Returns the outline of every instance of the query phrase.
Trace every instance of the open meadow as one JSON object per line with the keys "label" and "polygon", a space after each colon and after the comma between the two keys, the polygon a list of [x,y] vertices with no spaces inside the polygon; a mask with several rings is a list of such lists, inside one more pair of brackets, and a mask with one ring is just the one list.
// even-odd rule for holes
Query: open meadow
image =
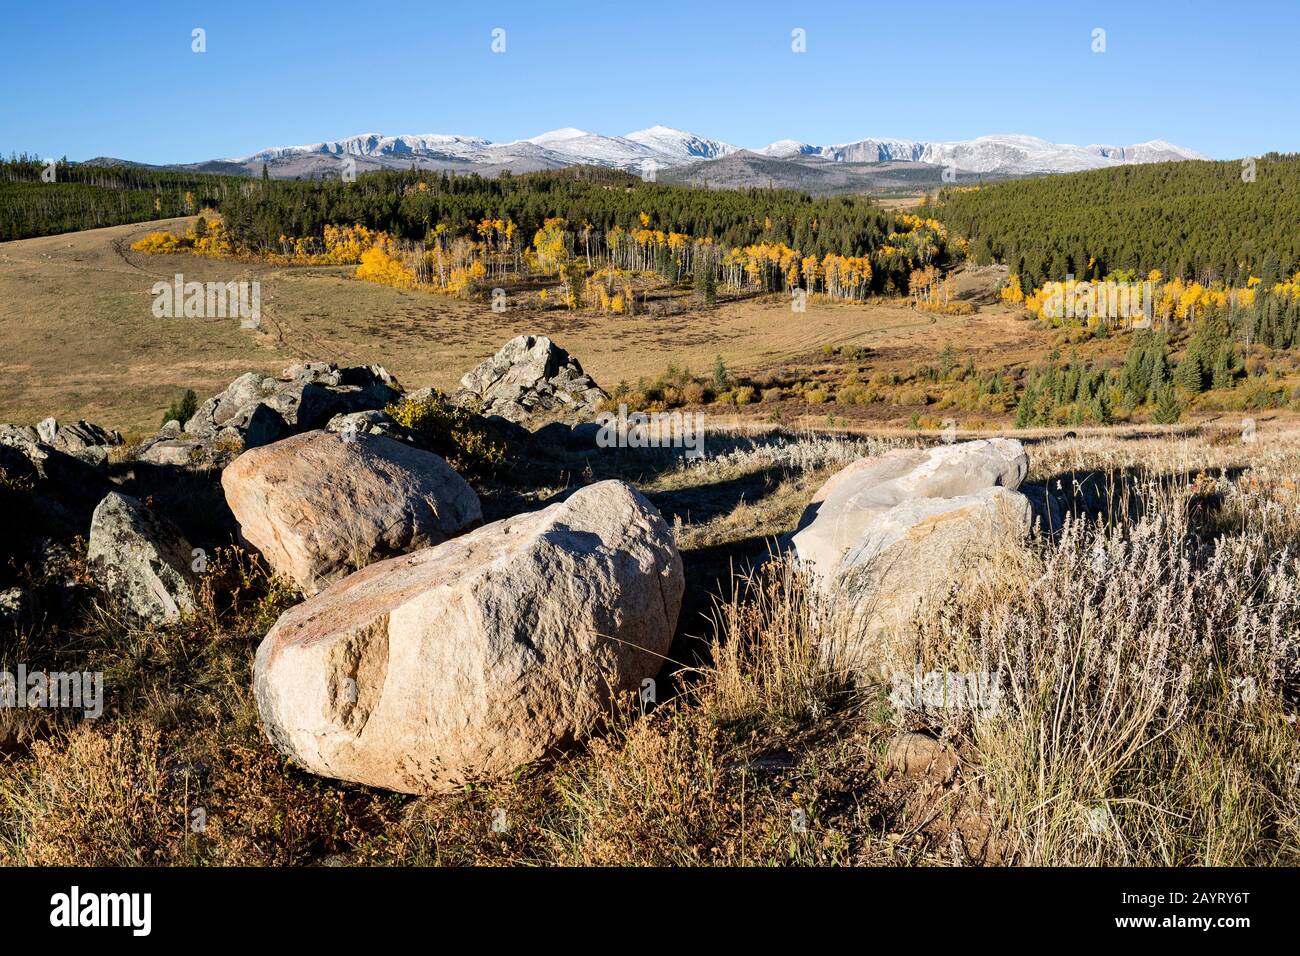
{"label": "open meadow", "polygon": [[[1028,335],[1015,310],[991,303],[972,318],[918,313],[899,301],[844,303],[811,300],[803,313],[793,313],[786,296],[766,295],[725,302],[704,314],[688,301],[679,313],[615,315],[523,307],[495,313],[489,303],[357,281],[346,266],[289,266],[187,255],[149,255],[131,250],[130,245],[158,228],[182,230],[194,220],[166,220],[0,244],[0,301],[9,320],[0,324],[0,369],[14,385],[0,400],[0,420],[33,422],[47,416],[85,418],[134,434],[156,428],[164,409],[188,388],[209,395],[246,370],[271,374],[296,362],[322,361],[348,365],[382,364],[409,388],[432,386],[454,391],[460,376],[519,333],[547,335],[580,358],[587,371],[604,387],[660,376],[671,365],[707,376],[719,355],[733,372],[754,376],[845,364],[827,360],[826,347],[870,350],[872,371],[899,371],[936,360],[948,344],[986,368],[1036,361],[1050,345],[1050,335]],[[242,329],[237,318],[155,318],[151,311],[154,282],[170,282],[177,271],[197,282],[256,280],[261,283],[263,325],[257,330]],[[972,283],[971,295],[990,295],[987,281]],[[888,415],[905,425],[907,412]],[[817,408],[802,413],[824,418]]]}

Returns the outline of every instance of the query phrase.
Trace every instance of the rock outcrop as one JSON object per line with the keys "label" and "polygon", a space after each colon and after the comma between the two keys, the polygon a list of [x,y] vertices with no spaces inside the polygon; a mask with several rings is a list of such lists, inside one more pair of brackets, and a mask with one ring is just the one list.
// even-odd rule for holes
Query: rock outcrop
{"label": "rock outcrop", "polygon": [[67,540],[88,533],[92,512],[110,486],[105,476],[104,459],[96,454],[87,458],[62,450],[41,440],[39,431],[29,426],[0,424],[0,474],[15,487],[27,488],[27,502],[20,512],[6,515],[8,535],[12,537],[18,528],[27,528],[31,535],[48,534]]}
{"label": "rock outcrop", "polygon": [[537,417],[588,418],[608,395],[584,372],[580,363],[547,337],[523,335],[512,339],[492,357],[482,363],[462,378],[455,400],[485,416],[497,415],[512,422],[519,423]]}
{"label": "rock outcrop", "polygon": [[193,610],[195,589],[191,569],[192,549],[179,530],[167,519],[149,510],[139,500],[117,492],[110,492],[97,507],[92,518],[87,557],[99,574],[103,588],[143,621],[157,623],[172,621]]}
{"label": "rock outcrop", "polygon": [[385,437],[366,433],[313,431],[249,450],[224,469],[221,479],[223,491],[244,538],[264,554],[272,568],[312,595],[335,580],[375,560],[438,544],[482,522],[481,506],[476,493],[441,457]]}
{"label": "rock outcrop", "polygon": [[1033,521],[1029,500],[1015,491],[1028,473],[1028,459],[1020,442],[1006,439],[990,439],[920,450],[900,449],[876,458],[860,459],[831,477],[815,495],[791,541],[797,556],[808,565],[822,593],[852,613],[856,647],[839,650],[857,658],[853,666],[874,666],[897,650],[913,617],[1011,537],[1028,531]]}
{"label": "rock outcrop", "polygon": [[204,402],[184,427],[186,434],[203,437],[215,435],[226,429],[233,429],[239,433],[246,448],[258,447],[294,433],[323,427],[334,415],[382,408],[400,396],[400,388],[386,370],[378,366],[341,368],[329,363],[309,363],[292,366],[275,378],[248,373],[235,380],[226,390]]}
{"label": "rock outcrop", "polygon": [[258,447],[298,433],[325,427],[336,416],[382,409],[401,396],[401,385],[381,366],[340,367],[326,362],[294,365],[275,377],[250,372],[240,376],[219,394],[206,400],[180,429],[170,423],[155,438],[135,450],[141,460],[155,464],[221,466],[243,450]]}
{"label": "rock outcrop", "polygon": [[659,671],[672,638],[684,590],[682,564],[669,530],[656,509],[628,484],[609,480],[580,489],[564,502],[488,525],[441,545],[371,565],[285,613],[257,649],[254,692],[270,740],[300,765],[317,774],[412,793],[444,791],[472,779],[498,777],[572,746],[597,729],[615,693],[634,690]]}
{"label": "rock outcrop", "polygon": [[40,421],[36,427],[40,440],[51,447],[100,468],[107,465],[108,448],[122,445],[123,441],[121,434],[84,420],[79,420],[71,424],[60,424],[53,416]]}

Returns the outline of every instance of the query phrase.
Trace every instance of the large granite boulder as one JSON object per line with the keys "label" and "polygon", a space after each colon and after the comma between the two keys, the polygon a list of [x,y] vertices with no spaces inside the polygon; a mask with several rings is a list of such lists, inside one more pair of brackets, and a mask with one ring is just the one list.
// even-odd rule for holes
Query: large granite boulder
{"label": "large granite boulder", "polygon": [[440,543],[482,522],[482,512],[477,494],[441,457],[382,436],[352,431],[337,432],[313,431],[249,450],[224,469],[220,482],[243,537],[262,552],[273,569],[310,594],[375,560]]}
{"label": "large granite boulder", "polygon": [[902,650],[910,624],[931,602],[943,597],[960,578],[1032,527],[1032,511],[1028,499],[1015,491],[1028,473],[1028,459],[1020,442],[1006,439],[989,439],[923,449],[900,449],[876,458],[860,459],[831,477],[815,495],[790,542],[799,559],[809,568],[821,593],[845,610],[852,620],[853,648],[838,649],[856,658],[854,666],[875,667]]}
{"label": "large granite boulder", "polygon": [[547,337],[523,335],[512,339],[495,354],[463,377],[454,400],[486,416],[497,415],[512,422],[519,423],[534,417],[566,417],[578,419],[590,416],[608,395],[584,372],[580,363]]}
{"label": "large granite boulder", "polygon": [[269,739],[305,769],[321,775],[412,793],[444,791],[474,779],[500,777],[568,748],[598,729],[616,693],[633,691],[659,671],[673,636],[684,587],[682,564],[669,529],[655,508],[625,482],[606,481],[582,488],[560,504],[490,524],[444,544],[368,566],[285,613],[260,645],[255,659],[255,694]]}
{"label": "large granite boulder", "polygon": [[181,532],[166,518],[152,511],[136,498],[111,491],[95,509],[91,525],[87,556],[99,576],[102,587],[142,621],[159,624],[173,621],[194,608],[195,584],[192,571],[193,551]]}

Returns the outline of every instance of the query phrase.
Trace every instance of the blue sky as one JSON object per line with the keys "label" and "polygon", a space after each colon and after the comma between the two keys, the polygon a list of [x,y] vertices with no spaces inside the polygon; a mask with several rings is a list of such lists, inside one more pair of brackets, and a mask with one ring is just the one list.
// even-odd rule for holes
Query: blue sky
{"label": "blue sky", "polygon": [[[926,2],[701,2],[686,4],[530,2],[243,3],[51,2],[8,4],[0,44],[5,80],[0,109],[0,150],[84,159],[103,154],[148,162],[196,161],[365,132],[471,134],[503,142],[567,125],[615,135],[661,122],[752,148],[785,137],[823,144],[866,138],[962,139],[995,132],[1024,132],[1060,142],[1125,144],[1161,138],[1221,158],[1300,149],[1295,107],[1300,73],[1294,48],[1300,22],[1300,0],[1241,2]],[[207,53],[191,52],[191,30],[206,29]],[[806,30],[807,53],[791,53],[791,30]],[[506,30],[506,53],[491,53],[491,30]],[[1106,53],[1091,52],[1093,28],[1106,30]]]}

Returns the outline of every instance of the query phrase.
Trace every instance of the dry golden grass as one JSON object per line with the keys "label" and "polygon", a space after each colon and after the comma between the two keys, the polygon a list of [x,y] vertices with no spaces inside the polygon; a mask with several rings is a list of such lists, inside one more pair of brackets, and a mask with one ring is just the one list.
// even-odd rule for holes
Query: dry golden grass
{"label": "dry golden grass", "polygon": [[[1096,469],[1113,469],[1102,485],[1133,500],[1106,521],[1080,521],[1024,550],[1008,549],[996,570],[962,587],[916,624],[921,665],[926,669],[999,672],[1003,692],[995,715],[897,709],[878,685],[855,683],[822,651],[840,635],[836,622],[819,617],[799,576],[782,560],[747,569],[775,537],[790,530],[817,483],[855,456],[913,440],[753,434],[709,446],[718,456],[684,466],[648,454],[624,464],[678,529],[691,588],[674,657],[690,665],[661,674],[657,705],[628,701],[611,713],[606,733],[569,756],[451,796],[418,799],[312,777],[276,755],[260,733],[248,685],[253,649],[277,613],[295,599],[239,554],[223,555],[194,619],[168,629],[127,629],[108,606],[59,644],[55,660],[107,672],[113,707],[97,722],[49,721],[0,766],[0,863],[405,864],[509,865],[1295,864],[1300,833],[1300,747],[1295,718],[1300,618],[1300,434],[1262,427],[1254,443],[1231,441],[1215,430],[1046,437],[1031,446],[1032,480],[1069,483]],[[960,760],[957,778],[892,770],[885,754],[898,730],[931,732]],[[19,651],[38,661],[46,646],[33,634]],[[198,807],[207,814],[201,833],[189,825]]]}

